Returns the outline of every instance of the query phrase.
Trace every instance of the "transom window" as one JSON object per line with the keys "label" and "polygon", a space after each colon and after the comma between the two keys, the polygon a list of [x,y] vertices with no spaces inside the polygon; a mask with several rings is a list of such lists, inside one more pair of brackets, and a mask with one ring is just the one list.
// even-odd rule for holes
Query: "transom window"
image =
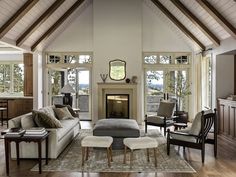
{"label": "transom window", "polygon": [[162,64],[173,64],[171,65],[180,64],[190,64],[190,54],[188,53],[155,53],[157,54],[149,53],[144,53],[144,58],[143,63],[146,64],[151,64],[149,65],[157,64],[155,65]]}
{"label": "transom window", "polygon": [[83,64],[90,64],[92,63],[92,59],[91,55],[87,54],[75,54],[59,53],[51,53],[47,55],[47,64],[76,64],[74,63]]}

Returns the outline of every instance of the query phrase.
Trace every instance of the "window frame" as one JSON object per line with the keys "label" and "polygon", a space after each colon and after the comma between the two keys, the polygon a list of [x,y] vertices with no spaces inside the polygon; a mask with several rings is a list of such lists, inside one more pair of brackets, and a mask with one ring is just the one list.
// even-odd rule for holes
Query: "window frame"
{"label": "window frame", "polygon": [[0,64],[3,65],[10,65],[10,86],[9,91],[1,92],[0,93],[1,95],[16,94],[22,96],[24,95],[24,70],[23,73],[23,88],[22,92],[15,92],[14,89],[14,65],[17,64],[17,65],[22,64],[23,66],[23,71],[24,69],[24,65],[23,61],[1,61]]}
{"label": "window frame", "polygon": [[[191,68],[192,58],[192,53],[190,52],[143,52],[142,63],[143,63],[144,79],[144,109],[145,115],[147,112],[147,98],[148,94],[147,93],[147,83],[146,81],[147,75],[146,75],[148,70],[161,71],[163,71],[163,75],[164,77],[166,73],[172,71],[186,71],[187,73],[187,80],[189,84],[191,79],[191,74],[192,66]],[[149,55],[157,55],[157,63],[152,64],[148,63],[145,63],[145,57]],[[181,56],[188,56],[188,64],[179,64],[175,62],[176,58]],[[170,64],[166,64],[160,63],[160,58],[158,57],[165,55],[171,56],[171,62]],[[163,92],[165,92],[167,85],[166,87],[166,82],[164,78],[163,82],[164,88],[163,87]],[[187,108],[187,110],[189,110],[190,104],[188,96],[186,97],[188,103]]]}

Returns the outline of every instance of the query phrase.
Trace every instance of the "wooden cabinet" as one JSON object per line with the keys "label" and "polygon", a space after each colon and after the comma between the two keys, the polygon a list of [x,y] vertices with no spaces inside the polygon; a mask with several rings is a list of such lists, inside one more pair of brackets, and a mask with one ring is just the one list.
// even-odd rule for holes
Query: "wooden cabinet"
{"label": "wooden cabinet", "polygon": [[236,140],[236,101],[233,101],[225,99],[218,99],[218,130],[219,134],[222,134],[229,138]]}
{"label": "wooden cabinet", "polygon": [[[33,99],[29,98],[26,99],[22,98],[16,99],[18,98],[13,98],[11,99],[3,99],[8,101],[8,118],[10,118],[10,119],[27,113],[31,112],[33,108]],[[4,116],[5,118],[5,115]]]}
{"label": "wooden cabinet", "polygon": [[24,53],[24,96],[33,96],[33,55],[29,53]]}

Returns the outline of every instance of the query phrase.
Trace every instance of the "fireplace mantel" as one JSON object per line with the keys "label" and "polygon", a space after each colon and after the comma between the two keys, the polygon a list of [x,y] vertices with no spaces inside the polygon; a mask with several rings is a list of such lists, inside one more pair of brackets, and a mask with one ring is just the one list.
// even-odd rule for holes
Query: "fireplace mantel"
{"label": "fireplace mantel", "polygon": [[101,119],[106,118],[106,94],[129,94],[130,98],[130,102],[129,105],[130,105],[129,109],[130,114],[130,118],[137,120],[137,84],[123,83],[118,82],[114,83],[97,83],[98,85],[98,118]]}

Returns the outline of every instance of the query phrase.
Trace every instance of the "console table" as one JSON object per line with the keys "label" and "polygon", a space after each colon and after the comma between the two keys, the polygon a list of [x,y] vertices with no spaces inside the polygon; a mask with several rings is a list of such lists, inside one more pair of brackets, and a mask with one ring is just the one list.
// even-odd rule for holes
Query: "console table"
{"label": "console table", "polygon": [[42,143],[45,139],[46,143],[45,142],[46,149],[46,166],[48,163],[48,139],[49,133],[45,134],[47,135],[41,136],[33,136],[35,137],[30,136],[12,137],[10,137],[4,136],[5,148],[5,152],[6,168],[6,172],[8,176],[9,174],[9,167],[10,149],[10,144],[11,142],[15,142],[16,146],[17,161],[17,165],[20,165],[19,148],[19,143],[22,142],[33,142],[38,143],[38,155],[39,171],[40,175],[42,171],[42,164],[41,166],[42,156]]}

